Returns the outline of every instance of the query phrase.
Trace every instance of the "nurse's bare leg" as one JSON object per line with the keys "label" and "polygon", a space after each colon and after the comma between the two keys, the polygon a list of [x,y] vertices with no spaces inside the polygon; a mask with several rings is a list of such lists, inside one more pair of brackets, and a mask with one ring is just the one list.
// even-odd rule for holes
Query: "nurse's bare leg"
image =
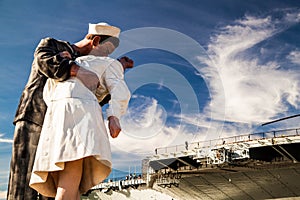
{"label": "nurse's bare leg", "polygon": [[82,159],[74,161],[67,162],[66,161],[64,170],[58,172],[58,183],[57,193],[55,199],[56,200],[69,200],[73,199],[80,200],[79,187],[80,182],[82,174],[83,165],[83,161]]}

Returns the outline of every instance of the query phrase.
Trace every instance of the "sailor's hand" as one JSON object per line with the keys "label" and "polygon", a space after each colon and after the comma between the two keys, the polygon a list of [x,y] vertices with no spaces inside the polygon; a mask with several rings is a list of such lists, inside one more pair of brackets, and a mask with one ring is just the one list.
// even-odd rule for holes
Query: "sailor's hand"
{"label": "sailor's hand", "polygon": [[120,133],[121,129],[120,125],[119,120],[118,118],[114,116],[110,116],[108,119],[109,121],[108,125],[111,137],[114,138],[118,137],[119,133]]}
{"label": "sailor's hand", "polygon": [[85,68],[79,66],[75,64],[73,64],[71,68],[71,76],[76,76],[88,89],[94,93],[95,93],[97,88],[100,84],[98,76],[93,72],[85,69]]}
{"label": "sailor's hand", "polygon": [[132,68],[134,65],[134,61],[126,56],[123,56],[125,57],[120,57],[122,58],[118,59],[119,61],[122,65],[124,69],[124,70],[128,68]]}

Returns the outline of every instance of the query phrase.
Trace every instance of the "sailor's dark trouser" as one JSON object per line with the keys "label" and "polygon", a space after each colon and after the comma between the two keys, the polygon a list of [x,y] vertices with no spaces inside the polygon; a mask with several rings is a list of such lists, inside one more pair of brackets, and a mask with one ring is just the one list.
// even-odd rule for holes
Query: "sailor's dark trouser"
{"label": "sailor's dark trouser", "polygon": [[[29,187],[29,183],[32,169],[33,167],[37,146],[39,139],[42,127],[35,124],[31,122],[25,121],[20,121],[16,123],[14,135],[14,141],[12,151],[12,155],[10,167],[10,171],[8,187],[7,196],[7,200],[35,200],[38,198],[38,194],[36,191]],[[39,200],[49,200],[54,198],[44,197],[40,195]]]}

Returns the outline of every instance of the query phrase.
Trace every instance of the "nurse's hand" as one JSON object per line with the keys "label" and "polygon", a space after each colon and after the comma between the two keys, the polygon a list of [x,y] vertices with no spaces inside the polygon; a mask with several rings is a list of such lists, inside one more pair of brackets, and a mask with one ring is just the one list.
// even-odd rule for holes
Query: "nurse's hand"
{"label": "nurse's hand", "polygon": [[60,52],[59,55],[63,58],[67,58],[72,59],[72,58],[71,54],[67,51],[62,51],[64,52]]}
{"label": "nurse's hand", "polygon": [[114,138],[116,138],[119,134],[121,130],[121,126],[120,125],[119,120],[118,118],[114,116],[110,116],[108,119],[109,121],[108,125],[111,137]]}

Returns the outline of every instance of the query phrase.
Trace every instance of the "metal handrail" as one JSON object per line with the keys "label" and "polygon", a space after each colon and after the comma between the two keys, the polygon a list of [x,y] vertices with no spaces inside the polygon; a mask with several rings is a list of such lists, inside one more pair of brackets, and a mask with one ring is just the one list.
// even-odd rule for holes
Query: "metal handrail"
{"label": "metal handrail", "polygon": [[159,154],[175,152],[198,148],[204,148],[219,145],[231,143],[244,142],[262,139],[275,138],[286,136],[295,136],[300,135],[299,132],[300,128],[295,128],[297,129],[287,129],[264,132],[261,132],[241,135],[222,138],[218,139],[214,139],[206,141],[203,141],[193,142],[186,145],[186,144],[177,145],[165,147],[156,148],[155,150],[155,154]]}

